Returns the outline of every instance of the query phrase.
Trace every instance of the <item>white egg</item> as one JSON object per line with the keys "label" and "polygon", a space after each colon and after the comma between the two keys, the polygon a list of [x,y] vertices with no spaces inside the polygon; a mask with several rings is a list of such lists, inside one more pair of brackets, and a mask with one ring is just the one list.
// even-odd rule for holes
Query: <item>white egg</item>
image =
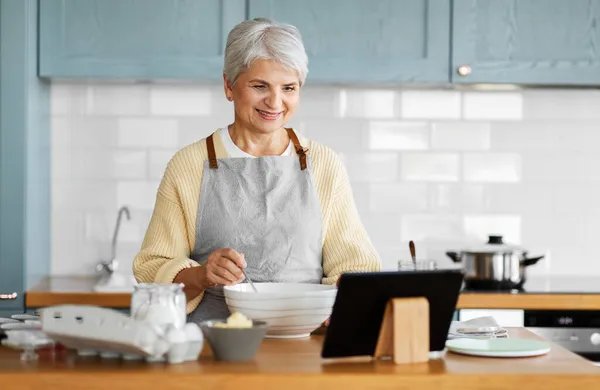
{"label": "white egg", "polygon": [[166,335],[166,340],[172,345],[174,344],[185,343],[187,340],[186,334],[184,330],[180,328],[171,327],[168,331]]}
{"label": "white egg", "polygon": [[185,331],[186,339],[189,341],[203,341],[204,337],[202,332],[198,325],[194,323],[186,323],[183,328],[184,333]]}

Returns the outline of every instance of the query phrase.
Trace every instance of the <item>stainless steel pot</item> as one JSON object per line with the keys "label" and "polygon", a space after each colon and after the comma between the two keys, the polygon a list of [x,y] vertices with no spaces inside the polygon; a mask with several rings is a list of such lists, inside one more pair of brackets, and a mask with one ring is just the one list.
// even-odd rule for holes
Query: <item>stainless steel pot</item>
{"label": "stainless steel pot", "polygon": [[490,236],[487,244],[477,248],[473,248],[457,252],[445,252],[455,263],[462,263],[465,271],[465,287],[469,289],[521,289],[526,280],[526,272],[525,268],[535,264],[545,256],[541,256],[530,258],[527,257],[527,251],[519,247],[503,243],[502,236]]}

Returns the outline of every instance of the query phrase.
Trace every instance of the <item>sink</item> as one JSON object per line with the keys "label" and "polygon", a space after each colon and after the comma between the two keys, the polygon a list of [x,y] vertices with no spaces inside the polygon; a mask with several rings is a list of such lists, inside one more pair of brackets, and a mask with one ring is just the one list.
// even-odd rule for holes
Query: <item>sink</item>
{"label": "sink", "polygon": [[137,282],[132,274],[130,275],[114,273],[109,276],[104,277],[100,279],[98,283],[93,287],[93,292],[112,293],[132,293]]}

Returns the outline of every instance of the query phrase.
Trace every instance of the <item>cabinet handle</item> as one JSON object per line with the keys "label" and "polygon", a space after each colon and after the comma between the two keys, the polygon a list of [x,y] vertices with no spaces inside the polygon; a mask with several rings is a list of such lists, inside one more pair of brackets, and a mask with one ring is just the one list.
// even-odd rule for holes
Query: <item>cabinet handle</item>
{"label": "cabinet handle", "polygon": [[466,65],[462,65],[458,67],[457,71],[459,75],[463,76],[467,76],[472,73],[471,72],[472,70],[470,66]]}
{"label": "cabinet handle", "polygon": [[0,294],[0,300],[14,300],[17,298],[18,294],[15,292],[11,293],[13,294]]}

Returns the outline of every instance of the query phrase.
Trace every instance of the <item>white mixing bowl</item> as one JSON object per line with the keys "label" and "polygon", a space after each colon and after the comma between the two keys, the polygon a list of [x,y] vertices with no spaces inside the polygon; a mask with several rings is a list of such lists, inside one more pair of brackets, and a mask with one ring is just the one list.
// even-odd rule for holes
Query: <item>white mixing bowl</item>
{"label": "white mixing bowl", "polygon": [[317,328],[330,316],[337,292],[337,287],[328,285],[301,283],[253,283],[259,292],[254,292],[249,284],[244,283],[233,286],[224,286],[224,293],[226,302],[231,312],[239,312],[254,320],[267,321],[268,328],[266,337],[273,338],[293,338],[306,337]]}

